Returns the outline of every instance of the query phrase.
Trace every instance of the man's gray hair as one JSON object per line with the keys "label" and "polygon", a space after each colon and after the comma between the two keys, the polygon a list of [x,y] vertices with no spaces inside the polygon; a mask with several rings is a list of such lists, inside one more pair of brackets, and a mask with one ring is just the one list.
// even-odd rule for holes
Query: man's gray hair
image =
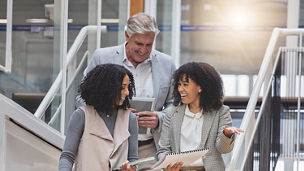
{"label": "man's gray hair", "polygon": [[143,13],[137,13],[129,18],[126,25],[125,30],[130,39],[132,36],[137,33],[139,34],[143,34],[151,32],[155,33],[155,37],[157,35],[159,31],[158,28],[155,18],[147,14]]}

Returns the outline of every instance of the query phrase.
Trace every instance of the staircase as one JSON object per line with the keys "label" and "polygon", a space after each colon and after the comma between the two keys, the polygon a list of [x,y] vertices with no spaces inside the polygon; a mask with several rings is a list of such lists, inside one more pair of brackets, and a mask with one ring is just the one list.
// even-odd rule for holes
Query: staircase
{"label": "staircase", "polygon": [[[53,171],[58,170],[58,163],[60,155],[64,142],[64,130],[69,120],[69,116],[74,109],[75,90],[73,86],[78,85],[82,75],[82,71],[85,67],[88,55],[88,50],[84,53],[77,67],[75,66],[77,53],[89,33],[104,32],[107,28],[104,26],[85,26],[80,32],[67,54],[66,72],[70,74],[62,74],[62,70],[57,76],[56,79],[46,94],[28,93],[13,93],[11,99],[0,93],[0,170],[7,171],[25,170],[32,171],[48,170]],[[65,99],[63,104],[69,104],[61,110],[61,106],[66,106],[61,103],[63,95]],[[67,81],[65,87],[62,86],[63,75]],[[73,62],[74,67],[71,66]],[[60,114],[64,111],[63,115]]]}
{"label": "staircase", "polygon": [[[299,170],[304,154],[304,126],[303,105],[304,101],[303,60],[302,36],[304,29],[275,29],[273,33],[267,49],[253,90],[247,105],[247,99],[225,99],[225,104],[230,105],[232,110],[232,117],[242,121],[240,126],[246,133],[236,137],[235,147],[232,153],[226,157],[226,171],[239,170],[276,170],[280,169],[291,170]],[[54,82],[46,94],[32,95],[16,93],[13,96],[14,101],[1,94],[0,97],[0,170],[57,170],[59,155],[63,146],[65,126],[69,119],[69,115],[74,109],[75,94],[69,93],[72,89],[74,93],[77,77],[81,76],[89,54],[87,50],[80,61],[76,61],[75,57],[79,49],[90,32],[105,32],[106,28],[102,26],[87,26],[82,29],[72,45],[66,57],[66,63],[57,76]],[[298,43],[296,47],[285,47],[285,40],[291,35],[297,37]],[[246,105],[245,113],[237,112]],[[17,104],[18,101],[27,107],[26,109]],[[30,105],[38,103],[31,108],[26,101],[30,101]],[[277,164],[283,162],[284,166]]]}
{"label": "staircase", "polygon": [[[304,30],[300,29],[280,29],[276,28],[273,32],[270,40],[256,81],[251,95],[240,128],[246,131],[243,135],[237,136],[231,159],[226,168],[227,171],[238,170],[299,170],[304,167],[301,162],[304,158],[304,120],[303,113],[304,94],[303,59],[302,36]],[[284,47],[284,42],[291,36],[296,39],[297,47]],[[258,98],[261,91],[264,91],[260,108],[256,114]]]}

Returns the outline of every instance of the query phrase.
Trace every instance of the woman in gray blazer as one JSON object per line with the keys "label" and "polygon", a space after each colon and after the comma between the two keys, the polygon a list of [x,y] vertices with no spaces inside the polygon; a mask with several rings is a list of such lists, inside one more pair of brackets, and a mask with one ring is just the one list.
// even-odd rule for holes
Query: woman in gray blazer
{"label": "woman in gray blazer", "polygon": [[234,133],[239,133],[244,131],[232,126],[232,121],[228,106],[223,105],[223,92],[222,81],[220,75],[213,67],[206,63],[197,63],[193,62],[182,65],[173,75],[174,83],[174,107],[172,107],[166,115],[163,122],[161,136],[159,143],[160,148],[157,153],[159,159],[163,157],[166,153],[177,153],[185,151],[206,148],[210,149],[209,150],[205,157],[198,160],[188,166],[183,166],[182,160],[172,165],[168,165],[167,170],[190,170],[225,171],[225,166],[221,154],[228,153],[232,151],[234,144]]}

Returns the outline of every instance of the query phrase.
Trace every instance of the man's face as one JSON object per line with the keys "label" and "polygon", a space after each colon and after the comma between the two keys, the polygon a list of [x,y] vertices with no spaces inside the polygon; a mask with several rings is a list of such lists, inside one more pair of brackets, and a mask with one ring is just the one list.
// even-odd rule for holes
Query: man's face
{"label": "man's face", "polygon": [[126,55],[128,59],[135,67],[140,63],[147,59],[150,55],[152,48],[154,40],[155,33],[136,34],[134,34],[130,39],[126,33],[125,32],[126,42],[127,40],[126,49]]}

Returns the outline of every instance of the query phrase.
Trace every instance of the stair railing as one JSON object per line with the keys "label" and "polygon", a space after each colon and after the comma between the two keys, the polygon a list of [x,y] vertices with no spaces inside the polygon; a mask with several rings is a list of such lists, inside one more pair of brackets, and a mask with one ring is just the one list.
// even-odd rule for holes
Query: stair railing
{"label": "stair railing", "polygon": [[[87,36],[88,36],[89,32],[102,32],[102,33],[106,32],[106,26],[84,26],[80,31],[67,54],[67,58],[66,56],[67,61],[66,65],[69,66],[73,60],[75,60],[76,55],[75,55],[79,50]],[[45,114],[46,109],[47,109],[55,97],[62,84],[62,69],[57,76],[54,82],[51,86],[50,88],[41,102],[36,111],[33,115],[41,119]],[[88,51],[86,51],[81,60],[81,61],[78,66],[75,73],[73,74],[71,79],[67,85],[68,85],[64,93],[67,93],[70,88],[76,77],[79,73],[85,62],[88,57]],[[49,124],[52,124],[60,112],[61,105],[60,104],[54,115],[51,119]]]}
{"label": "stair railing", "polygon": [[[253,142],[253,138],[256,132],[260,119],[260,115],[262,112],[264,107],[262,102],[261,109],[258,116],[255,121],[255,111],[257,102],[259,95],[262,90],[262,86],[264,85],[266,90],[265,94],[267,93],[267,89],[269,89],[271,80],[272,79],[271,75],[275,67],[276,67],[279,56],[280,55],[274,56],[274,53],[277,49],[278,41],[280,36],[301,35],[304,33],[304,29],[283,29],[275,28],[273,31],[265,53],[258,75],[257,79],[254,85],[253,90],[248,103],[242,122],[240,128],[246,131],[245,133],[240,135],[236,137],[234,149],[233,148],[231,159],[226,168],[226,171],[243,170],[245,165],[246,159],[249,155],[249,151]],[[267,97],[265,96],[263,99]]]}

